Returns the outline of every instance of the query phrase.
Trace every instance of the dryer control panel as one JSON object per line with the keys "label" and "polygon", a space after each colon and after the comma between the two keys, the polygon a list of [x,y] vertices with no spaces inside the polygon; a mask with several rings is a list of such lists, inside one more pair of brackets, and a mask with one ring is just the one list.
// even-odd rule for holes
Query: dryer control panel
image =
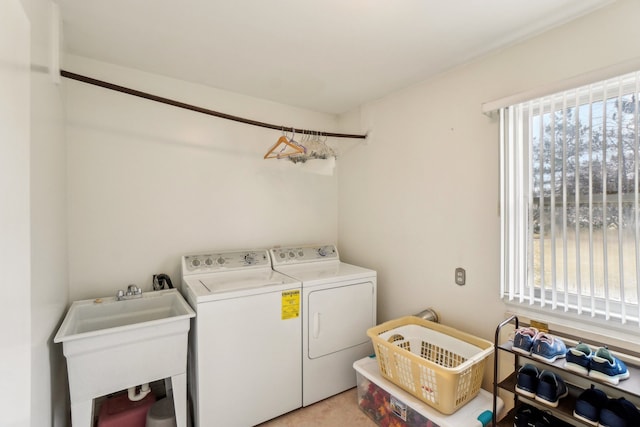
{"label": "dryer control panel", "polygon": [[276,248],[270,249],[272,261],[274,266],[292,264],[321,261],[339,261],[339,255],[335,245],[320,245],[316,246],[304,246],[298,247]]}
{"label": "dryer control panel", "polygon": [[271,268],[271,263],[268,250],[247,250],[245,251],[223,252],[213,252],[201,254],[188,255],[182,256],[182,263],[183,275],[190,274],[195,274],[252,268]]}

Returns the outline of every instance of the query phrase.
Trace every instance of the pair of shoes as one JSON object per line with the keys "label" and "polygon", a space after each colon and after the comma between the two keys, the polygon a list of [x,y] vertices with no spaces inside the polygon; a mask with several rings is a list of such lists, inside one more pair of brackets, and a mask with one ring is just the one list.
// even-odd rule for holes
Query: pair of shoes
{"label": "pair of shoes", "polygon": [[585,390],[578,396],[573,414],[575,418],[597,427],[600,419],[600,415],[602,410],[608,402],[608,396],[601,390],[597,389],[591,384],[591,388]]}
{"label": "pair of shoes", "polygon": [[598,425],[601,427],[633,427],[640,426],[640,413],[634,404],[622,397],[615,399],[609,399],[601,411]]}
{"label": "pair of shoes", "polygon": [[595,352],[588,346],[580,342],[578,345],[567,350],[565,368],[568,370],[592,377],[611,384],[616,385],[622,380],[629,377],[629,373],[625,363],[613,356],[606,347],[601,347]]}
{"label": "pair of shoes", "polygon": [[568,388],[562,378],[553,372],[546,370],[539,372],[536,366],[529,364],[524,364],[518,371],[517,377],[516,392],[530,398],[532,398],[548,406],[557,407],[560,399],[568,395]]}
{"label": "pair of shoes", "polygon": [[570,424],[560,420],[548,413],[527,404],[522,403],[517,409],[514,421],[514,427],[571,427]]}
{"label": "pair of shoes", "polygon": [[513,341],[512,350],[519,353],[532,356],[537,359],[544,361],[548,363],[553,363],[556,359],[565,357],[567,350],[563,341],[546,333],[538,331],[535,327],[525,327],[516,329]]}
{"label": "pair of shoes", "polygon": [[573,413],[574,417],[593,426],[608,427],[633,427],[640,426],[640,412],[635,405],[624,398],[612,399],[608,398],[604,392],[591,385],[591,388],[583,391],[577,399],[575,409]]}

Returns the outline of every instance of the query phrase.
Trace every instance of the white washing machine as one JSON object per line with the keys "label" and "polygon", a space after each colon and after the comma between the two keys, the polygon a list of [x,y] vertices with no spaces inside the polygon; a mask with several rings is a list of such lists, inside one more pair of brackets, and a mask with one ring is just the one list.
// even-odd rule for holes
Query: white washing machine
{"label": "white washing machine", "polygon": [[302,387],[300,350],[302,345],[301,320],[301,281],[272,270],[269,251],[259,250],[197,254],[182,256],[183,294],[196,312],[191,329],[189,360],[189,390],[196,427],[234,426],[245,427],[258,424],[300,407],[302,400]]}
{"label": "white washing machine", "polygon": [[336,247],[332,245],[314,246],[270,249],[274,269],[302,282],[302,367],[303,407],[356,386],[353,370],[353,362],[373,353],[373,346],[365,331],[376,325],[376,286],[377,276],[375,271],[341,262]]}

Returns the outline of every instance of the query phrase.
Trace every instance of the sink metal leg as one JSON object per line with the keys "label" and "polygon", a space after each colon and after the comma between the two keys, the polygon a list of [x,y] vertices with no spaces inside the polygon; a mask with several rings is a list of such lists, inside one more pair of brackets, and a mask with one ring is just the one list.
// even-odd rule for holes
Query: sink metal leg
{"label": "sink metal leg", "polygon": [[79,402],[72,402],[71,407],[72,425],[75,427],[91,427],[93,423],[93,398],[88,400]]}
{"label": "sink metal leg", "polygon": [[186,374],[185,373],[177,375],[171,377],[174,407],[175,410],[176,422],[177,427],[187,427],[187,416],[186,412],[187,408],[186,401],[187,401],[186,384]]}

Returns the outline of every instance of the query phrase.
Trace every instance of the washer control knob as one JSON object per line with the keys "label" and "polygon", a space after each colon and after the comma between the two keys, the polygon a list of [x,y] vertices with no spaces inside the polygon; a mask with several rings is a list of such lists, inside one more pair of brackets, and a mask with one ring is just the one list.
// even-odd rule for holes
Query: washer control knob
{"label": "washer control knob", "polygon": [[256,261],[254,254],[248,253],[250,254],[246,254],[244,258],[246,263],[250,265],[255,263]]}
{"label": "washer control knob", "polygon": [[204,261],[205,265],[210,266],[214,263],[213,262],[212,258],[208,258]]}
{"label": "washer control knob", "polygon": [[286,254],[283,252],[282,251],[279,255],[281,259],[282,257],[282,259],[286,258]]}
{"label": "washer control knob", "polygon": [[295,258],[295,256],[296,256],[294,251],[289,251],[289,253],[288,254],[290,258]]}
{"label": "washer control knob", "polygon": [[324,247],[319,247],[321,248],[318,248],[317,252],[321,257],[325,257],[327,255],[326,251]]}
{"label": "washer control knob", "polygon": [[223,265],[225,263],[225,259],[223,257],[219,257],[216,259],[216,263],[220,265]]}
{"label": "washer control knob", "polygon": [[201,264],[201,263],[200,259],[196,258],[194,258],[191,262],[191,266],[196,268],[200,266]]}

